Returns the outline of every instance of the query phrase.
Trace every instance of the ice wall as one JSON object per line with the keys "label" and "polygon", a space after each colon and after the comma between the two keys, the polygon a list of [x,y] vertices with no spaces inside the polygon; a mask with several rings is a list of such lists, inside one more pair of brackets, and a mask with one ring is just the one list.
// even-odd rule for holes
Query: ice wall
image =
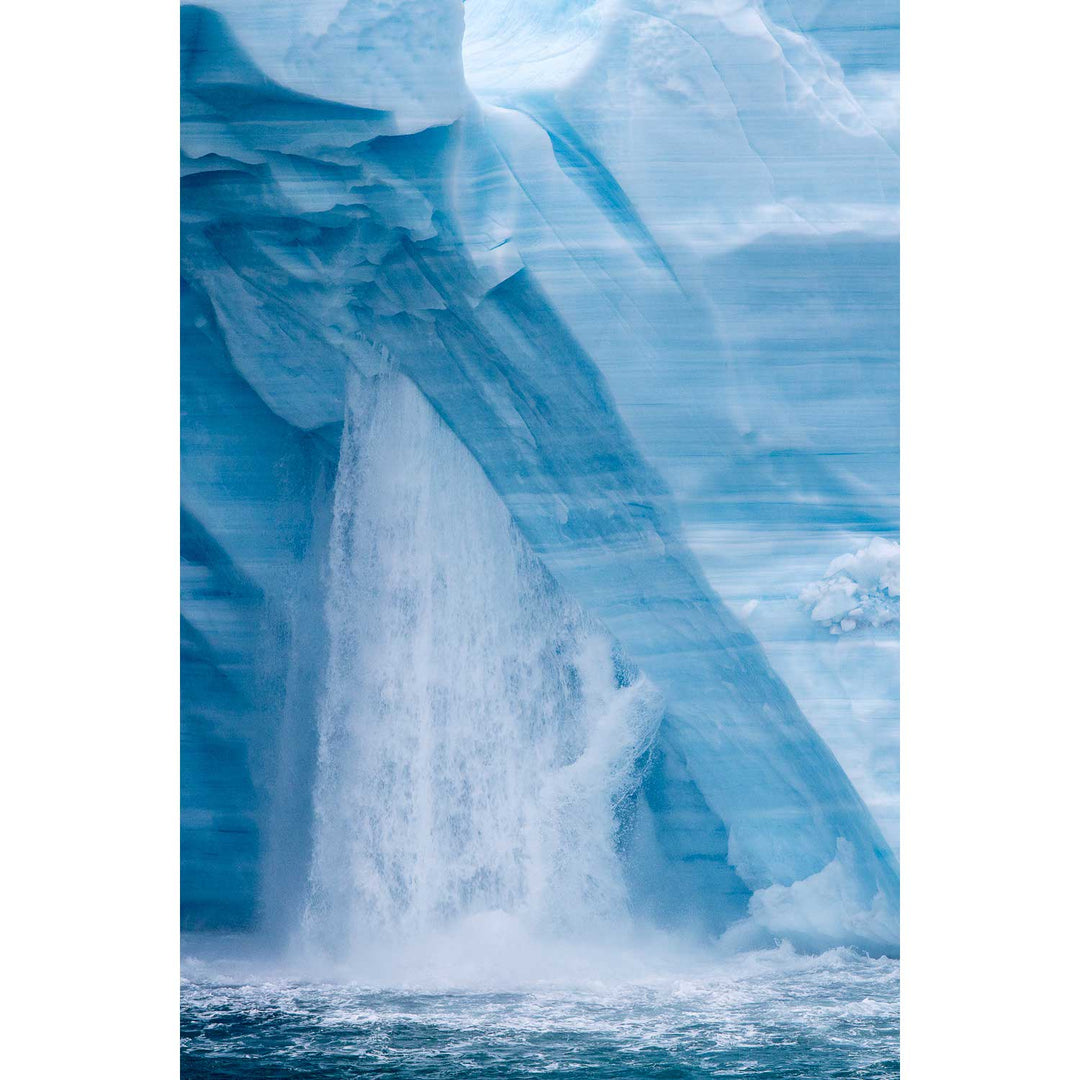
{"label": "ice wall", "polygon": [[[462,51],[432,65],[431,85],[382,72],[379,34],[357,37],[341,19],[280,53],[279,29],[225,5],[230,24],[206,8],[183,9],[184,510],[208,539],[198,573],[219,575],[212,603],[187,597],[183,612],[204,645],[198,663],[230,686],[229,716],[207,715],[227,698],[187,677],[184,738],[196,757],[224,740],[233,763],[224,792],[186,781],[186,903],[201,890],[228,894],[234,923],[289,926],[301,913],[312,866],[322,889],[346,888],[320,878],[318,807],[335,820],[362,809],[319,771],[329,719],[324,671],[342,663],[343,623],[325,603],[340,532],[341,441],[349,374],[376,381],[389,371],[415,385],[497,497],[530,559],[655,685],[666,703],[621,859],[630,907],[659,922],[796,938],[814,946],[843,940],[887,949],[896,943],[897,864],[858,795],[743,625],[718,601],[683,541],[670,486],[648,461],[676,461],[687,440],[714,419],[721,432],[738,431],[729,408],[694,414],[695,374],[715,365],[718,315],[714,260],[763,233],[785,204],[784,228],[800,233],[799,168],[775,169],[776,200],[758,203],[777,146],[833,146],[809,188],[830,236],[846,226],[838,206],[870,206],[861,221],[889,218],[880,178],[848,177],[853,146],[871,163],[892,153],[828,64],[802,40],[780,47],[753,7],[718,18],[694,11],[643,13],[619,4],[576,8],[538,22],[519,5],[466,12],[465,81],[449,86]],[[803,111],[821,131],[777,133],[764,149],[745,134],[761,100]],[[403,5],[377,24],[399,42],[440,43],[420,30],[422,8]],[[385,477],[351,484],[358,506],[390,528],[393,500],[364,502],[395,474],[384,453]],[[420,639],[363,621],[363,613],[394,610],[364,590],[358,626],[410,654]],[[356,779],[393,762],[399,748],[364,728],[372,753],[352,753]],[[248,874],[226,883],[230,813],[243,817]],[[497,588],[479,565],[469,570],[497,595],[483,611],[512,609],[529,591],[504,573]],[[721,117],[687,112],[682,99],[712,100],[712,76],[739,84]],[[512,26],[534,53],[498,66],[499,46]],[[362,651],[336,685],[364,693]],[[648,102],[673,92],[686,132]],[[436,27],[451,26],[461,8],[432,5]],[[477,651],[462,653],[461,677],[479,662]],[[658,36],[679,49],[649,53]],[[518,82],[506,72],[548,71]],[[467,619],[460,604],[439,617]],[[526,694],[510,710],[528,717]],[[332,45],[333,65],[314,59]],[[564,56],[552,75],[544,57]]]}

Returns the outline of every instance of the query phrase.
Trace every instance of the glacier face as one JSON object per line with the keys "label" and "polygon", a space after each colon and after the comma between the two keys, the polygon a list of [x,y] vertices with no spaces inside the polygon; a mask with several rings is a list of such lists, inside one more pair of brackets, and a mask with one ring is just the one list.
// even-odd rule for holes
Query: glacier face
{"label": "glacier face", "polygon": [[[840,942],[895,947],[898,881],[895,857],[832,752],[810,726],[746,626],[721,603],[685,541],[718,522],[755,532],[803,526],[828,546],[853,529],[895,533],[895,343],[889,335],[897,164],[889,124],[847,85],[838,62],[768,4],[451,2],[295,4],[230,1],[182,9],[182,481],[183,917],[187,926],[350,937],[374,918],[445,918],[487,908],[552,907],[552,891],[534,880],[559,876],[560,917],[621,907],[663,925],[691,925],[747,941],[782,935],[814,947]],[[590,824],[571,841],[559,829],[558,791],[583,771],[591,777],[572,816]],[[819,347],[811,374],[794,366],[787,327]],[[469,765],[488,742],[499,745],[498,781]],[[836,287],[783,306],[807,273]],[[660,705],[620,707],[643,679]],[[374,790],[403,800],[379,815]],[[425,490],[412,535],[404,515]],[[757,323],[779,319],[772,341]],[[847,286],[861,278],[861,306]]]}

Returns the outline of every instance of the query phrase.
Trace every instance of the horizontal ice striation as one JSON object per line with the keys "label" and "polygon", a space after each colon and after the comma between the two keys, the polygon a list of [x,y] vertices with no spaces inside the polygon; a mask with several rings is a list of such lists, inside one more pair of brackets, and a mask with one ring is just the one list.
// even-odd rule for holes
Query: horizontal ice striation
{"label": "horizontal ice striation", "polygon": [[[526,264],[606,378],[637,443],[661,469],[690,517],[827,527],[895,529],[897,418],[896,398],[897,156],[849,89],[840,66],[808,39],[771,20],[763,8],[736,0],[709,8],[683,1],[557,5],[564,18],[545,17],[553,8],[510,0],[469,0],[464,48],[466,77],[481,103],[477,124],[497,152],[471,166],[490,192],[501,164],[510,170],[522,194],[492,212]],[[477,249],[499,241],[495,224],[467,231]],[[470,189],[469,207],[483,206]]]}
{"label": "horizontal ice striation", "polygon": [[[538,80],[497,93],[476,27],[495,39],[503,18],[474,24],[469,0],[465,71],[488,71],[470,93],[452,74],[461,53],[433,61],[431,81],[379,74],[383,38],[357,37],[339,18],[287,56],[274,29],[223,4],[240,40],[216,11],[184,7],[182,75],[183,503],[196,543],[182,609],[198,649],[184,669],[185,745],[195,761],[228,757],[216,791],[196,766],[185,774],[184,914],[188,925],[290,925],[302,912],[313,842],[312,801],[319,770],[315,718],[324,700],[323,670],[336,645],[324,619],[334,483],[349,372],[371,379],[392,371],[413,382],[487,477],[533,557],[663,693],[665,709],[622,858],[630,905],[662,922],[723,931],[751,914],[745,933],[783,934],[815,946],[840,941],[890,949],[896,942],[897,865],[861,800],[746,630],[715,597],[682,540],[668,485],[642,455],[675,463],[687,451],[673,432],[717,340],[716,253],[806,232],[798,165],[769,169],[777,146],[753,138],[753,84],[773,60],[781,72],[771,91],[823,127],[803,139],[833,141],[813,194],[813,232],[839,236],[859,216],[859,229],[889,233],[889,149],[830,66],[808,44],[763,36],[756,8],[722,21],[606,5],[548,25],[580,39],[551,50],[533,33],[534,52],[566,55],[555,90],[572,83],[582,114]],[[659,85],[648,64],[636,84],[628,75],[651,36],[680,43],[662,66],[704,102],[722,63],[699,37],[759,52],[759,73],[727,72],[727,108],[706,131],[723,133],[711,150],[685,154],[707,141],[633,98]],[[422,5],[399,6],[396,39],[439,45],[420,30]],[[883,168],[877,180],[848,179],[852,147]],[[462,5],[430,2],[437,26],[451,25]],[[655,399],[668,422],[650,427],[646,403]],[[323,68],[313,59],[322,42],[338,59]],[[716,425],[738,430],[725,404]],[[850,483],[827,480],[851,504]],[[762,183],[780,194],[760,207]]]}

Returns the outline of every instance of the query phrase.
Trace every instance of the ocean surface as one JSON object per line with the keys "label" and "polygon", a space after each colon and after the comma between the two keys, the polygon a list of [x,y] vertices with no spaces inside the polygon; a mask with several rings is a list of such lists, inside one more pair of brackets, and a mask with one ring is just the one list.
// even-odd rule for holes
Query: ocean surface
{"label": "ocean surface", "polygon": [[727,1076],[772,1078],[889,1077],[899,1076],[899,961],[838,949],[819,956],[800,956],[784,945],[772,950],[690,965],[690,971],[591,979],[576,972],[569,986],[547,978],[510,988],[376,986],[357,983],[265,978],[194,960],[185,961],[181,993],[181,1076],[187,1080],[320,1077],[501,1078],[536,1076],[693,1078]]}

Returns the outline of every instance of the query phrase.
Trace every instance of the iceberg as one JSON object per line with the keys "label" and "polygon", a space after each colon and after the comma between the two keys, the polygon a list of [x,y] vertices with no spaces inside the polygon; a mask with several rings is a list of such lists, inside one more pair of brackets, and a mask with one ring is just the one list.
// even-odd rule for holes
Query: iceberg
{"label": "iceberg", "polygon": [[[771,380],[738,366],[724,287],[765,247],[797,265],[827,249],[839,264],[868,249],[885,269],[895,237],[896,154],[887,134],[819,43],[758,4],[414,0],[303,4],[227,0],[182,8],[181,164],[182,258],[182,921],[187,928],[244,930],[340,952],[387,924],[414,931],[498,910],[566,931],[621,916],[752,944],[781,936],[812,950],[839,944],[896,952],[899,865],[864,802],[745,626],[714,593],[683,533],[707,475],[710,502],[740,507],[748,490],[835,508],[888,520],[895,462],[890,365],[854,359],[833,373],[863,407],[857,422],[836,424],[835,388],[776,411]],[[861,451],[842,471],[828,462],[845,436]]]}

